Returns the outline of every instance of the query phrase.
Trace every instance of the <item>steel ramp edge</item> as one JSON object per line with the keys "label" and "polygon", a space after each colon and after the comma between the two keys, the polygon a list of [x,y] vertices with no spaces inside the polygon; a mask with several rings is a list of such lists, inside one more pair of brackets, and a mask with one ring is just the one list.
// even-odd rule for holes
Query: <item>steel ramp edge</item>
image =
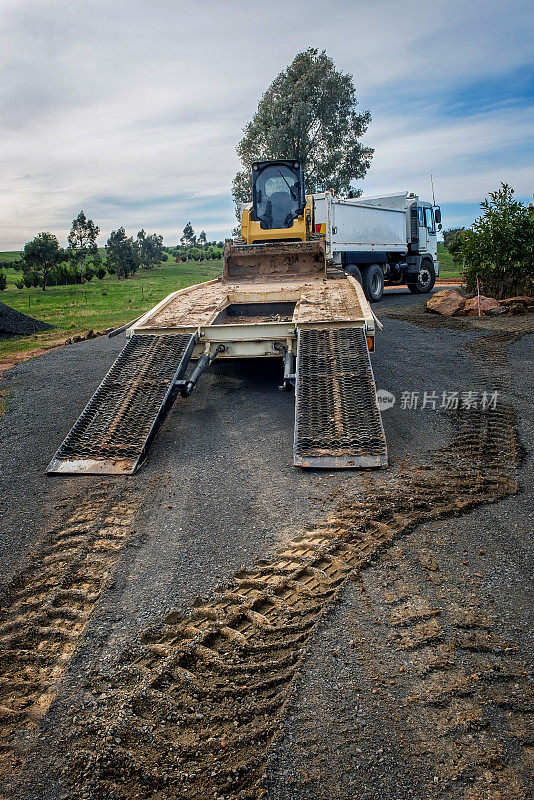
{"label": "steel ramp edge", "polygon": [[50,474],[133,474],[141,463],[175,397],[174,384],[184,376],[197,339],[196,334],[133,335],[129,340],[95,392],[48,466],[46,472]]}
{"label": "steel ramp edge", "polygon": [[297,328],[296,392],[295,401],[294,460],[296,466],[311,468],[374,468],[387,466],[388,461],[386,441],[376,395],[376,387],[364,329],[359,327],[326,327],[320,328]]}

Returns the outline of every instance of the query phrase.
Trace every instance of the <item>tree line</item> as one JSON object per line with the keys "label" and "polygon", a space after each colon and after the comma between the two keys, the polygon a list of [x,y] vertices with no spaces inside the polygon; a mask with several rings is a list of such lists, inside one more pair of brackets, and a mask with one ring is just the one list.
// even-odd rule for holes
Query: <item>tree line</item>
{"label": "tree line", "polygon": [[224,253],[224,241],[209,241],[203,229],[197,237],[190,221],[185,226],[177,246],[169,250],[174,257],[176,262],[198,261],[211,259],[218,260],[222,258]]}
{"label": "tree line", "polygon": [[[160,267],[167,259],[168,254],[174,255],[176,262],[194,260],[221,259],[223,251],[223,242],[209,242],[204,230],[197,238],[190,222],[185,226],[178,247],[164,247],[162,235],[154,233],[149,234],[143,228],[135,237],[128,237],[124,227],[120,227],[110,233],[105,246],[105,257],[103,258],[97,244],[100,229],[82,210],[73,221],[67,240],[67,247],[61,247],[56,236],[48,232],[42,232],[24,245],[20,258],[7,265],[22,273],[21,278],[16,284],[18,288],[41,287],[44,292],[48,286],[84,283],[95,278],[102,279],[108,273],[119,278],[128,278],[140,269],[149,270]],[[0,269],[0,292],[7,287],[7,278],[4,271]]]}
{"label": "tree line", "polygon": [[[102,279],[108,273],[125,278],[142,268],[146,270],[158,267],[167,258],[163,243],[163,237],[155,233],[149,235],[142,229],[135,238],[127,236],[123,226],[111,232],[105,247],[105,262],[100,252],[96,241],[101,229],[82,210],[74,220],[68,236],[66,248],[61,247],[56,236],[49,232],[42,232],[24,245],[20,258],[9,265],[22,273],[22,279],[15,284],[20,288],[41,287],[44,292],[50,284],[66,284],[84,283],[96,277]],[[0,277],[0,288],[6,288],[5,272]]]}

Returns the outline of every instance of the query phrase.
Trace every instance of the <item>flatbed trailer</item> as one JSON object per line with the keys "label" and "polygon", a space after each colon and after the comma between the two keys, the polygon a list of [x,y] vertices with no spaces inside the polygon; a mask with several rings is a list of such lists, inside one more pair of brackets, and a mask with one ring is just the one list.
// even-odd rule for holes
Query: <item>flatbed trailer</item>
{"label": "flatbed trailer", "polygon": [[360,284],[351,276],[330,278],[323,272],[297,278],[253,280],[216,279],[173,292],[126,330],[129,341],[49,465],[48,473],[132,474],[142,462],[158,428],[177,395],[189,396],[200,374],[217,358],[239,359],[264,357],[284,359],[283,387],[296,387],[293,464],[304,467],[378,467],[387,465],[387,452],[369,355],[374,350],[376,326],[373,314]]}

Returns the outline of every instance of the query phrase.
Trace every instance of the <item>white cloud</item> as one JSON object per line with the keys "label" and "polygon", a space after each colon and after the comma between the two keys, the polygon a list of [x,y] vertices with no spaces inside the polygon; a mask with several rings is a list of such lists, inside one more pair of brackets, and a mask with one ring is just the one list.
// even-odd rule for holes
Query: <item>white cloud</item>
{"label": "white cloud", "polygon": [[374,120],[366,138],[376,150],[373,166],[362,187],[369,193],[407,187],[428,195],[428,173],[433,173],[441,202],[477,201],[503,177],[528,196],[534,181],[526,151],[534,121],[531,110],[499,107],[455,119],[444,113],[447,93],[477,81],[488,81],[531,63],[531,4],[525,0],[512,0],[506,5],[490,0],[483,5],[461,0],[440,4],[411,0],[306,2],[206,0],[198,4],[173,0],[84,0],[0,0],[5,22],[0,37],[0,136],[0,171],[2,175],[0,249],[17,248],[41,229],[53,230],[63,241],[73,216],[83,207],[101,227],[104,237],[121,223],[131,230],[141,226],[164,233],[170,242],[189,217],[219,239],[234,223],[229,184],[237,168],[234,147],[262,92],[298,51],[310,46],[325,47],[338,66],[354,74],[362,107],[370,107]]}
{"label": "white cloud", "polygon": [[431,172],[442,203],[456,203],[478,202],[489,191],[497,187],[501,180],[512,184],[519,196],[527,196],[534,181],[534,169],[521,151],[529,141],[534,129],[534,107],[515,111],[512,116],[507,110],[460,119],[449,120],[419,113],[408,118],[397,119],[385,117],[376,120],[366,137],[376,149],[372,165],[362,185],[365,192],[371,194],[402,189],[414,190],[423,195],[429,194]]}

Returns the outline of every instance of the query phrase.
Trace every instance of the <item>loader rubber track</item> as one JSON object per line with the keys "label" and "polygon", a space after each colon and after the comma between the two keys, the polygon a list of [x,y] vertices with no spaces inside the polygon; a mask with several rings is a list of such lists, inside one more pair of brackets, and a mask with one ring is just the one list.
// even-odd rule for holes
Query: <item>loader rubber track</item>
{"label": "loader rubber track", "polygon": [[[255,798],[261,795],[262,775],[310,635],[326,610],[332,606],[348,578],[358,579],[362,569],[385,547],[422,522],[458,515],[483,503],[494,502],[518,490],[514,471],[521,453],[515,436],[515,410],[500,398],[495,408],[458,410],[455,418],[456,432],[450,445],[437,451],[432,462],[411,471],[395,485],[379,488],[355,500],[346,500],[323,523],[297,536],[271,560],[238,572],[230,582],[196,604],[194,612],[187,616],[172,611],[159,626],[146,631],[139,646],[127,648],[113,671],[92,677],[79,718],[79,727],[64,741],[70,764],[65,772],[66,798],[149,799]],[[478,733],[462,739],[462,765],[457,766],[455,745],[443,747],[443,772],[456,770],[459,781],[439,786],[439,797],[520,800],[529,796],[527,769],[532,742],[527,716],[533,709],[518,698],[516,689],[504,683],[499,696],[488,691],[484,701],[489,705],[484,735],[502,739],[500,724],[492,725],[492,707],[504,708],[512,717],[505,736],[515,742],[514,754],[501,747],[497,762],[477,756],[482,745]],[[480,365],[479,387],[505,390],[509,381],[505,348],[514,336],[484,336],[469,346]],[[400,647],[405,624],[421,627],[405,640],[420,647],[439,646],[441,631],[433,609],[423,615],[395,609]],[[429,668],[422,677],[430,676],[430,684],[420,688],[431,707],[451,702],[452,727],[456,696],[467,697],[461,688],[438,699]],[[516,655],[504,647],[494,649],[502,673],[510,672],[523,682],[523,673],[515,664]],[[491,785],[493,767],[502,771],[514,793],[483,794],[484,785]],[[482,643],[477,651],[464,636],[465,648],[472,656],[471,669],[484,667],[476,652],[487,653]],[[427,714],[433,738],[439,735],[440,716]],[[94,695],[105,698],[96,704]]]}

